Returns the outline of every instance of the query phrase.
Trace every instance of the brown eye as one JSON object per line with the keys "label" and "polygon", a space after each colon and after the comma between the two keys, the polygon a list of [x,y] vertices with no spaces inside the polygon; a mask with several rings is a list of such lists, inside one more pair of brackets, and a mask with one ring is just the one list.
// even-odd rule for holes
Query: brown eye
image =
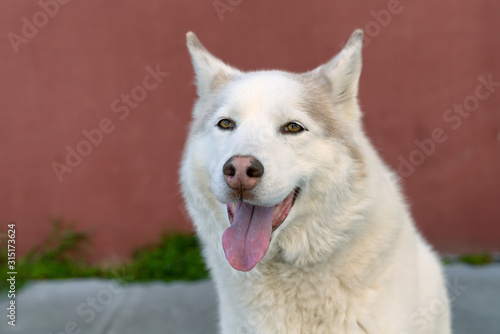
{"label": "brown eye", "polygon": [[231,130],[235,128],[234,122],[228,119],[223,119],[218,122],[217,126],[223,130]]}
{"label": "brown eye", "polygon": [[289,122],[291,123],[288,123],[282,127],[282,131],[281,132],[285,134],[295,134],[303,131],[304,129],[305,131],[304,127],[299,124],[294,122]]}

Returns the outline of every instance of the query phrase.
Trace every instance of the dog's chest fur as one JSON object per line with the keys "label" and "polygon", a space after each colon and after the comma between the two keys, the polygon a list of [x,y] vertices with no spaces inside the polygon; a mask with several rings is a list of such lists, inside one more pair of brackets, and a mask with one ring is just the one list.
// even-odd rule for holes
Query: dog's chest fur
{"label": "dog's chest fur", "polygon": [[313,333],[317,334],[326,333],[364,333],[364,326],[369,327],[370,320],[360,311],[366,308],[359,305],[364,299],[362,295],[366,291],[354,291],[325,267],[317,265],[306,268],[295,269],[285,264],[280,264],[261,269],[260,275],[251,275],[233,280],[233,288],[228,290],[228,294],[239,294],[239,304],[232,303],[231,308],[235,311],[234,318],[239,320],[229,326],[238,333],[258,333],[262,334],[273,333]]}

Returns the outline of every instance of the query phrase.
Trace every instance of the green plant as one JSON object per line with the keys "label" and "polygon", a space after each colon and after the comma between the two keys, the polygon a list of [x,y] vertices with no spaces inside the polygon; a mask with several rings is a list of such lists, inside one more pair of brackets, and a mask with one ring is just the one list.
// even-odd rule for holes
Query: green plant
{"label": "green plant", "polygon": [[27,279],[64,278],[74,276],[81,276],[88,277],[96,274],[95,268],[89,268],[85,258],[85,247],[89,243],[88,233],[84,232],[76,231],[71,224],[65,227],[61,219],[54,219],[51,232],[48,236],[41,244],[34,247],[27,252],[18,262],[18,267],[23,268],[22,273],[28,275]]}
{"label": "green plant", "polygon": [[134,276],[136,280],[142,281],[147,280],[161,280],[165,281],[180,280],[195,280],[207,278],[208,274],[205,268],[201,254],[199,244],[197,238],[193,235],[177,234],[164,234],[159,243],[145,247],[134,252],[131,263],[126,266],[127,272]]}
{"label": "green plant", "polygon": [[[38,245],[29,250],[26,254],[16,259],[16,285],[18,289],[29,280],[36,279],[53,279],[73,277],[89,277],[99,275],[99,268],[89,267],[85,261],[83,248],[88,241],[88,233],[75,231],[72,225],[64,227],[61,219],[53,219],[52,229],[47,238]],[[0,268],[6,268],[6,249],[1,249],[0,264]],[[3,276],[7,272],[3,271],[0,274],[2,282],[6,282]]]}
{"label": "green plant", "polygon": [[472,265],[481,265],[488,264],[493,262],[493,258],[491,254],[485,253],[481,253],[479,254],[472,254],[462,255],[459,259],[461,262],[466,263]]}
{"label": "green plant", "polygon": [[[136,250],[128,263],[109,268],[103,268],[99,266],[90,264],[86,259],[86,250],[89,240],[88,233],[75,230],[71,224],[66,226],[61,219],[54,219],[52,223],[52,229],[48,237],[39,244],[31,249],[24,255],[16,259],[16,285],[18,289],[30,280],[45,279],[59,279],[83,277],[113,278],[122,281],[141,281],[160,280],[164,281],[183,280],[195,280],[207,278],[208,274],[204,266],[198,241],[193,234],[163,234],[159,242]],[[0,268],[7,268],[7,250],[3,243],[0,247]],[[6,287],[7,271],[3,269],[0,273],[0,290]]]}

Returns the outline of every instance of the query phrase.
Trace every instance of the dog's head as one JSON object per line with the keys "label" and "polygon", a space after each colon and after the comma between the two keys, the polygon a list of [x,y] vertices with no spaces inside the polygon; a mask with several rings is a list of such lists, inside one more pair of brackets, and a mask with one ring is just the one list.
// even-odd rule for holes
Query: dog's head
{"label": "dog's head", "polygon": [[302,248],[316,248],[319,255],[327,251],[329,240],[314,240],[307,235],[314,229],[324,229],[333,223],[331,217],[338,214],[343,202],[349,197],[359,170],[360,156],[352,139],[359,130],[360,113],[356,98],[361,65],[362,31],[356,30],[342,51],[330,61],[310,72],[299,74],[277,71],[243,72],[224,63],[206,50],[193,33],[187,33],[187,40],[196,74],[197,91],[199,98],[195,106],[190,140],[202,142],[197,153],[203,162],[205,177],[210,179],[210,189],[216,199],[227,207],[228,216],[227,227],[221,239],[227,259],[234,268],[241,271],[251,270],[268,252],[272,239],[280,238],[280,245],[291,259],[300,255]]}

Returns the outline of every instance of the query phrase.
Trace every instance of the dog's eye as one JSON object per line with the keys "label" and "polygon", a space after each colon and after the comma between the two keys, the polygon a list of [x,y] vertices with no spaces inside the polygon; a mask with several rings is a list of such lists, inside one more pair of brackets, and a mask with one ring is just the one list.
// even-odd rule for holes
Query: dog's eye
{"label": "dog's eye", "polygon": [[219,121],[217,125],[220,129],[225,130],[230,130],[234,129],[235,125],[234,122],[228,119],[223,119]]}
{"label": "dog's eye", "polygon": [[292,122],[288,123],[281,128],[281,133],[286,134],[295,134],[301,132],[305,130],[303,126],[295,122]]}

